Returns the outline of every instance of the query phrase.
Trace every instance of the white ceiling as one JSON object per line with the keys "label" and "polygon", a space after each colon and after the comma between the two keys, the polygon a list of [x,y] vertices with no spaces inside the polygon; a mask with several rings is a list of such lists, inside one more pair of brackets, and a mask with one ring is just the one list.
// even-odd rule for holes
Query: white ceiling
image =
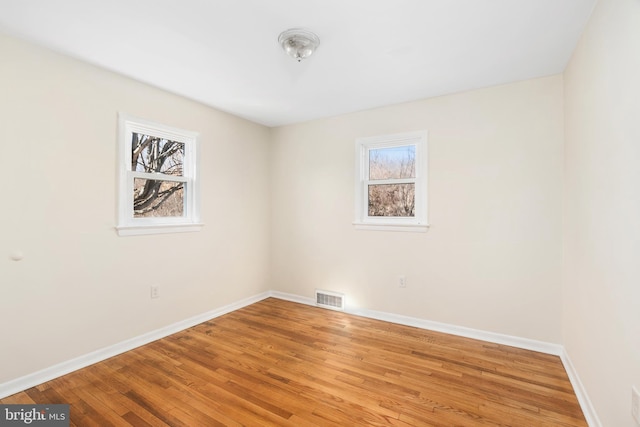
{"label": "white ceiling", "polygon": [[[262,124],[275,126],[563,72],[596,0],[0,0],[0,32],[17,36]],[[317,33],[321,41],[318,51],[306,61],[297,63],[282,51],[276,40],[280,32],[291,27],[302,27]]]}

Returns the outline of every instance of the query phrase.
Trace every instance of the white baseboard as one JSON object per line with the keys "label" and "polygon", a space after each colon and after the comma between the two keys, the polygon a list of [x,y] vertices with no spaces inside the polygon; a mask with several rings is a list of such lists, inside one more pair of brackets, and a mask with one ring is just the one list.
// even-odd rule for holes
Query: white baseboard
{"label": "white baseboard", "polygon": [[300,296],[295,294],[286,293],[277,291],[270,291],[269,296],[279,299],[298,303],[312,306],[316,306],[315,300],[313,298]]}
{"label": "white baseboard", "polygon": [[[448,324],[421,319],[390,313],[364,309],[354,309],[347,306],[344,312],[360,316],[418,328],[440,332],[489,342],[499,344],[560,356],[563,350],[562,345],[490,332]],[[311,298],[303,297],[296,295],[274,291],[270,291],[270,296],[281,299],[304,304],[315,306],[315,301]]]}
{"label": "white baseboard", "polygon": [[564,348],[561,355],[561,359],[578,400],[586,420],[589,427],[603,427],[582,383],[568,354]]}
{"label": "white baseboard", "polygon": [[562,351],[562,345],[491,332],[464,327],[411,317],[389,313],[370,310],[360,310],[353,313],[366,317],[419,328],[469,338],[480,340],[492,343],[510,346],[543,353],[559,356]]}
{"label": "white baseboard", "polygon": [[[260,301],[266,298],[271,297],[312,306],[316,306],[314,299],[297,295],[274,291],[268,291],[210,311],[90,353],[55,365],[37,372],[0,384],[0,398],[6,397],[72,372],[165,337]],[[602,427],[600,422],[583,386],[564,348],[560,345],[463,327],[395,314],[364,309],[356,309],[347,307],[345,312],[364,317],[481,340],[559,356],[563,363],[589,426],[594,427]]]}
{"label": "white baseboard", "polygon": [[0,398],[6,397],[72,372],[149,343],[189,328],[212,319],[252,304],[270,296],[270,292],[266,292],[195,316],[187,319],[104,348],[70,360],[66,361],[22,377],[0,384]]}
{"label": "white baseboard", "polygon": [[[603,427],[594,409],[572,363],[565,349],[562,345],[533,340],[463,327],[395,314],[364,309],[350,309],[346,307],[345,312],[356,315],[429,330],[500,344],[553,355],[559,356],[564,366],[589,427]],[[316,305],[314,299],[275,291],[270,291],[270,296],[281,299],[314,306]]]}

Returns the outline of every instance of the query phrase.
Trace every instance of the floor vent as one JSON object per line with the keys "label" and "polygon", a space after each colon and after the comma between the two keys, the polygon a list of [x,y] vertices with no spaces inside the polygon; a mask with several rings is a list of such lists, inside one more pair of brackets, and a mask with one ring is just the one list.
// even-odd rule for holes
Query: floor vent
{"label": "floor vent", "polygon": [[336,310],[344,311],[344,294],[328,291],[320,290],[316,290],[316,305],[325,308]]}

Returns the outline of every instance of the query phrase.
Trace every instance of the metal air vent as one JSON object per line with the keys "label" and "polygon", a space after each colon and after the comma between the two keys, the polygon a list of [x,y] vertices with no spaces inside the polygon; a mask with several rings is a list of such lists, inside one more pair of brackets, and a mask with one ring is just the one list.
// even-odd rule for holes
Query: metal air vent
{"label": "metal air vent", "polygon": [[321,290],[315,290],[316,298],[316,305],[320,307],[336,310],[344,311],[344,300],[345,302],[344,294],[329,291]]}

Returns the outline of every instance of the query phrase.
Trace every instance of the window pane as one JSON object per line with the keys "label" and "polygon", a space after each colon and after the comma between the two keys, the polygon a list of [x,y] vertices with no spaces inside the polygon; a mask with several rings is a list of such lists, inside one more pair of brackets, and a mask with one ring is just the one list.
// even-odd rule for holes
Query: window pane
{"label": "window pane", "polygon": [[409,183],[407,184],[394,184],[372,185],[368,185],[368,216],[374,216],[397,217],[415,217],[415,184]]}
{"label": "window pane", "polygon": [[155,217],[180,217],[184,216],[184,183],[168,181],[142,179],[134,178],[134,218]]}
{"label": "window pane", "polygon": [[152,173],[160,173],[179,176],[183,176],[183,168],[185,148],[185,144],[160,138],[138,133],[132,133],[132,171]]}
{"label": "window pane", "polygon": [[416,149],[415,145],[402,146],[369,150],[369,180],[393,179],[408,178],[415,178],[415,157]]}

